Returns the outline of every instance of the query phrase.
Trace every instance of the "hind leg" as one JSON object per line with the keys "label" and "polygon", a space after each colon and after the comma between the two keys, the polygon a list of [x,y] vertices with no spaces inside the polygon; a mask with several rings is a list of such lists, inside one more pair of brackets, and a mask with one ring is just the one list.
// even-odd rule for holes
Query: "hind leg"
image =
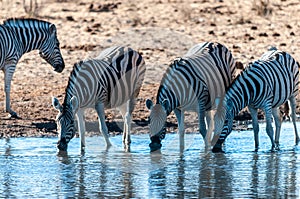
{"label": "hind leg", "polygon": [[120,107],[119,108],[121,112],[124,122],[123,130],[123,134],[122,138],[125,150],[128,151],[130,150],[130,146],[131,142],[130,133],[131,128],[132,114],[134,107],[134,99],[132,98],[125,103],[125,104]]}
{"label": "hind leg", "polygon": [[296,120],[296,100],[294,96],[293,96],[288,100],[290,101],[291,111],[292,120],[294,128],[295,135],[295,139],[296,145],[299,143],[300,139],[297,131]]}
{"label": "hind leg", "polygon": [[209,111],[207,111],[206,114],[206,121],[208,128],[206,137],[206,141],[204,141],[208,144],[207,145],[206,147],[210,147],[211,145],[211,139],[212,133],[214,130],[214,116],[216,112],[213,110]]}
{"label": "hind leg", "polygon": [[274,118],[276,130],[275,128],[275,149],[278,150],[279,150],[279,143],[280,133],[282,121],[279,114],[279,109],[277,108],[273,108],[272,110],[272,114]]}

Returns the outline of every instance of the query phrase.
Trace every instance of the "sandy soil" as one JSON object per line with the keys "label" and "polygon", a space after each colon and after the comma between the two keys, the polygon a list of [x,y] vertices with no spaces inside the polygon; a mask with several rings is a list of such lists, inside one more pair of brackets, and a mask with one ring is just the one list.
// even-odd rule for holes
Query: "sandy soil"
{"label": "sandy soil", "polygon": [[[40,58],[36,50],[24,55],[17,66],[12,85],[11,96],[12,107],[23,119],[9,119],[4,111],[0,112],[0,137],[39,136],[57,136],[55,120],[56,113],[51,104],[51,97],[56,96],[62,101],[70,72],[75,62],[95,55],[105,48],[115,45],[127,45],[141,52],[146,61],[147,67],[146,77],[133,115],[134,123],[133,133],[144,133],[148,131],[147,120],[149,113],[144,104],[146,98],[154,99],[161,78],[170,61],[176,57],[183,55],[194,44],[206,41],[217,41],[226,45],[232,52],[235,58],[245,64],[258,58],[270,46],[274,46],[291,54],[300,61],[299,19],[300,15],[300,4],[298,0],[274,0],[269,3],[265,0],[238,1],[234,0],[177,0],[105,1],[37,0],[37,8],[33,9],[34,13],[25,12],[23,2],[14,0],[1,0],[0,11],[1,21],[11,17],[35,17],[52,22],[56,25],[63,55],[66,65],[65,70],[60,74],[53,72],[50,65]],[[107,111],[107,123],[112,134],[121,133],[122,123],[121,117],[116,110]],[[96,113],[92,110],[87,110],[87,130],[90,134],[99,134]],[[187,114],[187,132],[194,132],[198,130],[196,113]],[[170,115],[168,119],[169,131],[176,131],[176,121],[174,115]],[[0,86],[0,108],[4,110],[4,95],[3,86]],[[245,123],[238,123],[237,128],[246,129]],[[25,8],[29,10],[30,0],[25,0]],[[248,114],[243,112],[240,119],[248,118]],[[0,79],[3,85],[3,76],[1,72]]]}

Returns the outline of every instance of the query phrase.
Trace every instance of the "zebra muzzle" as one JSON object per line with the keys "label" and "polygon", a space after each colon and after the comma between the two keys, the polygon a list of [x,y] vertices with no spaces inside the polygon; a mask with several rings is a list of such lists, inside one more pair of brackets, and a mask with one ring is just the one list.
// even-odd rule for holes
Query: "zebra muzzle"
{"label": "zebra muzzle", "polygon": [[63,63],[55,66],[54,67],[54,71],[60,73],[64,70],[65,66],[65,64]]}
{"label": "zebra muzzle", "polygon": [[162,145],[161,142],[165,137],[165,132],[162,133],[158,135],[153,136],[149,139],[151,139],[151,143],[149,145],[151,153],[152,152],[156,151],[157,150],[161,149]]}

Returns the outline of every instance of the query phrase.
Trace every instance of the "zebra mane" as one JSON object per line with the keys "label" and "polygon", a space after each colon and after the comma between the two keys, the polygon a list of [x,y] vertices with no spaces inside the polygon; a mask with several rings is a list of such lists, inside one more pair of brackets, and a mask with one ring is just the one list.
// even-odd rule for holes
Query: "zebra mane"
{"label": "zebra mane", "polygon": [[70,71],[70,75],[69,78],[68,83],[65,90],[65,96],[63,104],[64,109],[68,104],[68,101],[70,97],[73,97],[71,96],[67,96],[71,94],[70,92],[74,89],[72,87],[74,82],[74,78],[76,78],[79,70],[81,69],[81,64],[82,66],[83,61],[78,61],[80,62],[76,62],[73,66],[73,68],[71,72]]}
{"label": "zebra mane", "polygon": [[[159,94],[164,87],[163,85],[166,80],[167,76],[167,75],[172,68],[175,67],[177,62],[181,60],[181,59],[182,58],[178,57],[176,58],[173,60],[172,60],[167,69],[163,75],[162,79],[161,80],[159,88],[157,94]],[[157,95],[156,103],[158,103],[158,101],[159,95]]]}
{"label": "zebra mane", "polygon": [[14,27],[20,27],[24,28],[28,27],[32,27],[37,24],[43,24],[48,26],[52,25],[50,24],[52,23],[45,21],[33,18],[9,18],[3,22],[3,25]]}

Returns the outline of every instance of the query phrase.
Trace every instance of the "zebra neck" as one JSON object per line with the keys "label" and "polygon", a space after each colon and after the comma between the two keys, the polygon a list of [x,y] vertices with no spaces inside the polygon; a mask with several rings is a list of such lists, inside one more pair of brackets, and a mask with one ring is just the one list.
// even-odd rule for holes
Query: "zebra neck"
{"label": "zebra neck", "polygon": [[178,100],[165,97],[166,96],[158,96],[157,99],[157,103],[162,105],[164,101],[164,100],[168,100],[169,101],[169,105],[166,111],[167,116],[174,110],[175,110],[176,107],[179,107],[179,104]]}
{"label": "zebra neck", "polygon": [[82,100],[81,99],[77,94],[77,92],[75,88],[75,85],[76,79],[72,78],[72,80],[70,77],[70,79],[67,86],[65,91],[65,95],[64,102],[63,101],[64,106],[68,105],[68,103],[69,105],[72,98],[73,96],[77,97],[77,99],[80,106]]}
{"label": "zebra neck", "polygon": [[46,30],[40,29],[42,28],[32,27],[10,27],[11,29],[15,34],[14,34],[16,38],[15,39],[19,44],[19,50],[23,52],[23,54],[29,52],[33,50],[40,50],[44,41],[45,41],[47,37],[50,37],[46,34]]}
{"label": "zebra neck", "polygon": [[[227,104],[227,113],[229,109],[230,109],[232,113],[232,117],[234,117],[244,108],[249,105],[249,98],[250,98],[247,94],[247,93],[241,91],[237,92],[230,92],[230,90],[227,94],[227,99],[228,99]],[[228,102],[229,101],[230,99],[230,102]]]}

